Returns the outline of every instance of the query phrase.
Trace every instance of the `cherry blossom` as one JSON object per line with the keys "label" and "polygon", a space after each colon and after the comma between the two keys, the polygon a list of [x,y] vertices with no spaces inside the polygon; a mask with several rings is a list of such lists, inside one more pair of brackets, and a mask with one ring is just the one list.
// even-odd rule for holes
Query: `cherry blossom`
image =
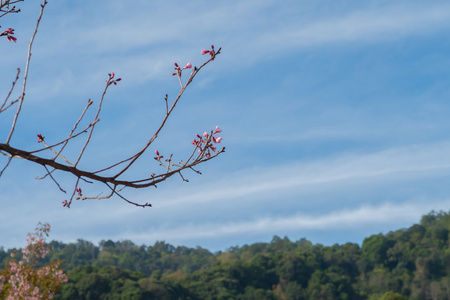
{"label": "cherry blossom", "polygon": [[201,52],[202,55],[210,54],[211,56],[211,60],[213,61],[215,57],[215,53],[216,54],[214,49],[214,45],[211,45],[211,50],[202,49]]}
{"label": "cherry blossom", "polygon": [[217,125],[213,133],[214,134],[222,132],[222,131]]}

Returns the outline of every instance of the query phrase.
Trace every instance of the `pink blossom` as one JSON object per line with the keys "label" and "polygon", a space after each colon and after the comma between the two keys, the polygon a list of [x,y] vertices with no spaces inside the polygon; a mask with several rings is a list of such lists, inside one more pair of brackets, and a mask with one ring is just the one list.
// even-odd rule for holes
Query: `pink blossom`
{"label": "pink blossom", "polygon": [[216,146],[211,146],[211,148],[210,146],[211,150],[215,152],[217,148]]}
{"label": "pink blossom", "polygon": [[211,60],[214,60],[215,54],[214,45],[211,45],[211,50],[202,49],[201,52],[202,55],[210,54],[211,56]]}
{"label": "pink blossom", "polygon": [[210,158],[211,156],[212,155],[208,152],[206,155],[206,158]]}
{"label": "pink blossom", "polygon": [[188,63],[187,63],[185,67],[182,69],[187,69],[192,68],[192,64],[190,62]]}
{"label": "pink blossom", "polygon": [[220,143],[222,139],[222,137],[213,137],[213,142],[216,143]]}
{"label": "pink blossom", "polygon": [[217,125],[216,128],[213,133],[214,134],[222,132],[222,131]]}
{"label": "pink blossom", "polygon": [[207,131],[206,133],[205,131],[203,134],[203,138],[204,136],[206,138],[208,135]]}

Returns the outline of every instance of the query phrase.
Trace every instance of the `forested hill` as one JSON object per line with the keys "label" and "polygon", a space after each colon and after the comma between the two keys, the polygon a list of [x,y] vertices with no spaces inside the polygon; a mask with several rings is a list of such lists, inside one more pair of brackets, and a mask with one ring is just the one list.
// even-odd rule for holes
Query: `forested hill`
{"label": "forested hill", "polygon": [[[293,242],[288,239],[275,236],[271,242],[233,247],[224,252],[213,253],[201,248],[175,247],[159,241],[152,246],[138,246],[129,241],[102,241],[98,247],[89,242],[80,240],[73,245],[52,241],[53,250],[49,258],[53,260],[59,258],[64,260],[70,279],[55,299],[350,299],[392,299],[450,299],[450,211],[426,214],[417,225],[385,234],[373,235],[365,239],[361,247],[357,244],[349,243],[342,245],[325,246],[312,243],[305,239]],[[9,251],[0,250],[1,269],[9,255]]]}

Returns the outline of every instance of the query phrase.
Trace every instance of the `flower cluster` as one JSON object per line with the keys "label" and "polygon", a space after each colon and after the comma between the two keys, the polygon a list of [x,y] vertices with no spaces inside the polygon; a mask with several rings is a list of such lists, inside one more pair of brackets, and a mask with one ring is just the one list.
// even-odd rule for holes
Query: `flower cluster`
{"label": "flower cluster", "polygon": [[[27,240],[27,246],[22,249],[22,259],[18,261],[14,259],[7,262],[5,268],[1,270],[0,283],[0,299],[53,299],[53,295],[61,288],[62,284],[68,281],[67,275],[63,272],[60,261],[54,261],[43,267],[37,268],[39,259],[46,257],[51,250],[50,246],[47,245],[44,239],[44,235],[47,236],[51,225],[39,223],[34,234],[29,234]],[[11,253],[11,257],[14,258],[15,253]]]}
{"label": "flower cluster", "polygon": [[116,85],[118,84],[116,83],[120,81],[123,79],[119,78],[115,79],[114,80],[115,74],[113,71],[112,73],[108,73],[109,77],[109,85],[113,84]]}
{"label": "flower cluster", "polygon": [[200,136],[199,134],[195,134],[198,139],[196,141],[195,137],[191,143],[198,148],[198,151],[199,155],[204,154],[205,154],[206,158],[210,158],[211,154],[210,150],[211,150],[216,153],[217,147],[212,144],[211,141],[214,143],[219,143],[222,141],[222,137],[215,137],[214,135],[223,131],[217,126],[216,126],[215,130],[210,133],[205,132]]}
{"label": "flower cluster", "polygon": [[[81,198],[83,196],[82,193],[82,189],[80,187],[76,187],[75,191],[78,195],[77,199],[76,197],[77,200]],[[63,207],[69,207],[69,202],[67,200],[63,200],[65,201],[62,201]]]}
{"label": "flower cluster", "polygon": [[201,52],[202,55],[210,54],[212,62],[214,60],[216,53],[214,47],[214,45],[211,45],[211,50],[202,49]]}
{"label": "flower cluster", "polygon": [[174,66],[175,64],[175,68],[174,68],[176,72],[172,73],[172,76],[175,76],[176,75],[180,77],[182,73],[182,70],[192,68],[192,64],[190,62],[186,64],[184,68],[182,69],[179,66],[175,61]]}
{"label": "flower cluster", "polygon": [[8,28],[8,29],[1,33],[0,36],[7,36],[7,40],[9,41],[13,41],[16,42],[17,40],[17,38],[13,36],[14,32],[14,29],[10,28]]}

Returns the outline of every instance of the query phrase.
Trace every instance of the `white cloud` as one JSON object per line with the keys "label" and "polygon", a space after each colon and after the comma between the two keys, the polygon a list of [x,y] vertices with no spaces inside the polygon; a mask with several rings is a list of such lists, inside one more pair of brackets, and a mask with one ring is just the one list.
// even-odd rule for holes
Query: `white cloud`
{"label": "white cloud", "polygon": [[437,208],[446,208],[450,203],[450,199],[443,202],[423,205],[418,203],[410,204],[403,203],[399,204],[387,203],[377,206],[363,206],[353,209],[345,209],[319,215],[296,214],[291,216],[257,218],[249,221],[235,221],[224,223],[219,222],[199,224],[189,224],[174,228],[158,228],[155,230],[149,230],[144,233],[138,234],[130,232],[126,236],[132,240],[141,241],[148,241],[165,240],[177,243],[182,243],[186,241],[205,238],[221,238],[225,239],[230,236],[251,235],[258,235],[265,234],[270,236],[279,233],[309,231],[327,231],[331,232],[340,231],[347,231],[355,228],[376,227],[387,223],[408,224],[419,222],[421,216],[427,212]]}
{"label": "white cloud", "polygon": [[247,196],[270,197],[280,191],[287,193],[293,189],[297,194],[303,191],[322,190],[324,185],[335,184],[353,186],[359,181],[369,181],[373,184],[378,182],[427,177],[438,174],[450,172],[450,142],[441,143],[394,148],[374,153],[349,154],[311,162],[294,162],[284,165],[254,168],[240,171],[217,182],[209,182],[206,190],[194,191],[188,195],[174,195],[168,192],[169,198],[157,203],[158,208],[198,204],[208,202],[234,201],[238,203]]}

